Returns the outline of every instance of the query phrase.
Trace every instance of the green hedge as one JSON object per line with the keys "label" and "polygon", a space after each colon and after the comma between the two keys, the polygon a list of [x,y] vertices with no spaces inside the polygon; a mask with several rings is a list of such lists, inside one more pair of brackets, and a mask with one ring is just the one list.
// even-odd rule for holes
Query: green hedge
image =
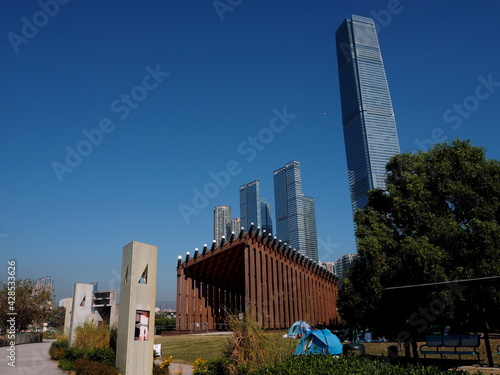
{"label": "green hedge", "polygon": [[[392,365],[384,361],[366,356],[361,357],[355,356],[343,357],[345,356],[338,357],[326,355],[303,355],[299,356],[291,356],[286,358],[279,364],[271,366],[263,366],[256,372],[251,375],[351,375],[355,374],[386,375],[464,375],[469,373],[463,371],[444,371],[434,367],[425,367],[421,365],[412,365],[406,366]],[[209,360],[196,360],[193,375],[228,375],[227,364],[227,359],[221,358]],[[241,369],[239,374],[246,374],[245,370]]]}
{"label": "green hedge", "polygon": [[307,375],[311,374],[320,375],[328,375],[332,374],[337,375],[365,374],[376,375],[436,375],[467,374],[463,371],[444,371],[432,366],[430,367],[424,367],[420,365],[412,365],[406,366],[392,365],[382,360],[375,359],[365,356],[361,357],[355,356],[343,356],[339,357],[324,355],[302,355],[287,358],[283,362],[276,366],[269,366],[263,367],[254,375]]}
{"label": "green hedge", "polygon": [[86,359],[81,358],[74,361],[74,368],[76,372],[76,375],[118,375],[119,373],[118,369],[114,366],[110,366],[100,362],[90,361]]}

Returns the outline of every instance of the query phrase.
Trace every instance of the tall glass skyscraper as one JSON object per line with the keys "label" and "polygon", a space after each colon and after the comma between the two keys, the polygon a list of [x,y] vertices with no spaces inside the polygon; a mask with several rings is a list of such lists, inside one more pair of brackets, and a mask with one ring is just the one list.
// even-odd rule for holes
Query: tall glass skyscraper
{"label": "tall glass skyscraper", "polygon": [[240,214],[241,226],[248,230],[252,223],[268,233],[272,233],[273,227],[270,213],[271,207],[269,203],[264,199],[260,197],[260,180],[256,180],[247,184],[240,186]]}
{"label": "tall glass skyscraper", "polygon": [[264,199],[262,197],[260,201],[261,211],[261,220],[262,230],[264,230],[268,233],[274,233],[273,231],[272,216],[272,211],[271,204]]}
{"label": "tall glass skyscraper", "polygon": [[366,206],[367,202],[367,192],[375,188],[386,189],[386,173],[385,166],[389,159],[400,151],[393,109],[374,21],[369,18],[353,15],[351,19],[346,19],[340,26],[336,32],[336,41],[342,115],[345,145],[352,206],[353,212]]}
{"label": "tall glass skyscraper", "polygon": [[257,227],[261,228],[261,216],[260,193],[260,182],[258,179],[247,184],[240,186],[240,214],[241,226],[248,230],[252,222]]}
{"label": "tall glass skyscraper", "polygon": [[314,203],[314,199],[303,195],[302,190],[300,167],[300,163],[296,161],[292,161],[274,172],[274,182],[276,225],[277,237],[284,242],[312,260],[318,262],[318,252],[315,215]]}

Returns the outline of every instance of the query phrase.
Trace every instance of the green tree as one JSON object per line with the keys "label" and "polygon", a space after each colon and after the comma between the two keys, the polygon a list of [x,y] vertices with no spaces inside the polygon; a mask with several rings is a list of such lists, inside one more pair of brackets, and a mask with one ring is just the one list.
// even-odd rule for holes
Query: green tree
{"label": "green tree", "polygon": [[65,320],[65,316],[66,308],[64,307],[54,307],[51,311],[50,315],[48,318],[48,323],[50,327],[53,327],[57,329],[60,329],[64,327]]}
{"label": "green tree", "polygon": [[[8,319],[13,317],[7,313],[15,312],[15,326],[18,331],[28,329],[30,325],[40,323],[46,322],[51,315],[54,308],[53,301],[53,290],[41,290],[35,291],[35,281],[28,279],[16,281],[15,294],[15,304],[11,305],[12,299],[9,301],[9,291],[8,284],[0,283],[0,329],[3,331],[8,328]],[[12,306],[14,310],[9,310]]]}
{"label": "green tree", "polygon": [[496,160],[486,160],[484,148],[472,146],[469,141],[455,140],[451,143],[438,144],[426,152],[398,154],[388,162],[387,191],[374,190],[369,193],[369,201],[366,209],[356,211],[355,218],[359,255],[340,294],[339,307],[345,319],[352,324],[384,325],[395,328],[395,322],[403,322],[410,316],[423,319],[419,327],[445,320],[477,327],[486,318],[492,318],[500,306],[500,294],[498,288],[476,284],[459,291],[443,287],[439,289],[407,289],[401,292],[383,292],[382,289],[389,287],[495,276],[500,276],[500,162]]}

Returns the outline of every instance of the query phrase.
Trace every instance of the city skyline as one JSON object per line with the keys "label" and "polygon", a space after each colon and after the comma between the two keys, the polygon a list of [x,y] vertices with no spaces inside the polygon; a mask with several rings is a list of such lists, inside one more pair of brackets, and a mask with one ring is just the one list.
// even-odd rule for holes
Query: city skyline
{"label": "city skyline", "polygon": [[[42,25],[44,9],[36,2],[12,2],[0,15],[2,61],[1,80],[2,170],[5,182],[2,186],[0,220],[0,264],[15,259],[17,280],[51,275],[58,300],[72,295],[73,283],[98,281],[103,290],[119,289],[122,247],[134,240],[158,246],[158,300],[174,301],[177,258],[213,240],[213,206],[222,203],[236,208],[239,204],[238,186],[260,178],[262,194],[274,208],[272,176],[269,172],[293,159],[301,161],[303,190],[315,199],[319,258],[330,262],[356,249],[342,126],[334,32],[345,18],[353,14],[374,18],[396,114],[401,151],[426,150],[435,143],[460,138],[487,149],[487,158],[499,159],[497,115],[500,92],[499,42],[500,26],[494,17],[500,10],[500,4],[444,1],[434,4],[410,1],[306,2],[280,0],[266,3],[244,2],[219,16],[212,3],[159,2],[127,3],[67,2]],[[29,34],[26,25],[35,19],[39,26]],[[20,35],[20,44],[13,43],[12,34]]]}
{"label": "city skyline", "polygon": [[391,157],[400,153],[400,150],[394,113],[382,56],[378,40],[375,22],[370,18],[353,15],[351,19],[345,19],[336,31],[336,43],[343,128],[353,215],[357,209],[363,209],[368,202],[368,191],[378,188],[385,190],[386,186],[386,173],[385,166]]}

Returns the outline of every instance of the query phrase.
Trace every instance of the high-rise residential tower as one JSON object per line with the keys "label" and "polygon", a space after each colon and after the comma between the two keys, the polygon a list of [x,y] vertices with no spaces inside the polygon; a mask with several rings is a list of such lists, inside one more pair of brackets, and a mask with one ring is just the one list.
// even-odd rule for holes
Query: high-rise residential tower
{"label": "high-rise residential tower", "polygon": [[338,278],[339,282],[339,287],[342,285],[343,279],[347,277],[348,275],[348,271],[352,266],[357,256],[356,252],[351,254],[348,254],[344,255],[335,262],[335,273]]}
{"label": "high-rise residential tower", "polygon": [[260,193],[260,182],[258,179],[247,184],[240,186],[240,214],[241,226],[248,230],[252,222],[256,227],[261,227],[261,216]]}
{"label": "high-rise residential tower", "polygon": [[261,198],[260,202],[261,210],[261,220],[262,230],[265,230],[268,234],[270,233],[274,233],[273,231],[272,216],[272,211],[271,204],[266,200],[262,198]]}
{"label": "high-rise residential tower", "polygon": [[342,116],[351,199],[353,212],[366,206],[367,202],[367,192],[375,188],[385,189],[386,170],[385,166],[389,159],[400,151],[394,114],[375,25],[373,19],[352,15],[351,19],[345,19],[336,32],[336,41]]}
{"label": "high-rise residential tower", "polygon": [[241,226],[247,230],[251,227],[251,223],[265,231],[268,233],[272,233],[272,222],[270,213],[271,207],[269,203],[264,199],[260,197],[260,180],[256,180],[247,184],[240,186],[240,214]]}
{"label": "high-rise residential tower", "polygon": [[300,167],[300,163],[296,161],[292,161],[274,172],[275,211],[276,213],[276,234],[279,239],[291,246],[304,255],[317,262],[318,260],[318,252],[314,203],[313,198],[303,196],[302,189]]}
{"label": "high-rise residential tower", "polygon": [[230,237],[231,231],[231,208],[232,207],[228,206],[219,205],[214,207],[214,239],[219,242],[224,235],[226,239]]}
{"label": "high-rise residential tower", "polygon": [[231,221],[231,226],[230,224],[231,230],[232,233],[233,231],[236,235],[237,234],[240,232],[241,228],[241,223],[240,218],[233,218]]}

